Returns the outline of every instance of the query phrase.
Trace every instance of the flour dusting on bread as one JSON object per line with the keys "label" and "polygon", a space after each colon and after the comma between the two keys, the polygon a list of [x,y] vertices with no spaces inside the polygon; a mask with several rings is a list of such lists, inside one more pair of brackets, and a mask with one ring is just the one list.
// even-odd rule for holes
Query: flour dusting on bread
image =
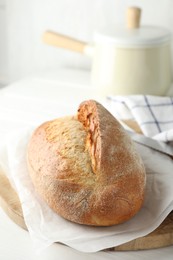
{"label": "flour dusting on bread", "polygon": [[32,181],[38,193],[56,213],[68,220],[81,224],[100,226],[108,226],[118,224],[128,220],[136,214],[143,205],[146,179],[145,169],[142,161],[134,146],[133,142],[118,121],[100,104],[92,99],[81,103],[76,116],[65,117],[46,122],[37,128],[33,134],[28,146],[27,156],[28,168]]}

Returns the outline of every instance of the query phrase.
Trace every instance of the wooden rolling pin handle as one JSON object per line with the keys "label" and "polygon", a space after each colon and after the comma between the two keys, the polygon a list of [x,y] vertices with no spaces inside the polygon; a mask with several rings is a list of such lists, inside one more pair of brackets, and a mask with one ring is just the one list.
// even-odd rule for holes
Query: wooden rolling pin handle
{"label": "wooden rolling pin handle", "polygon": [[87,44],[88,43],[83,42],[67,36],[65,36],[61,34],[50,31],[46,31],[43,35],[43,42],[48,44],[51,45],[61,48],[63,48],[77,52],[84,53],[85,48]]}
{"label": "wooden rolling pin handle", "polygon": [[129,7],[127,10],[127,28],[132,29],[139,28],[140,26],[140,25],[141,9],[137,7]]}

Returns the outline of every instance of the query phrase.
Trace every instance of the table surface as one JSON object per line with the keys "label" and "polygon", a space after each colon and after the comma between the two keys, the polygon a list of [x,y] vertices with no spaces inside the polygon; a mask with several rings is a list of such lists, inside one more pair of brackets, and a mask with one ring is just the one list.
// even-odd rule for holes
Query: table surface
{"label": "table surface", "polygon": [[[44,115],[44,111],[50,109],[51,112],[55,103],[59,105],[59,111],[47,113],[51,118],[69,114],[75,113],[79,103],[84,100],[90,98],[94,98],[101,102],[103,98],[93,91],[90,82],[88,72],[67,70],[60,70],[56,72],[48,72],[18,81],[0,90],[0,139],[9,131],[15,130],[35,123],[39,123],[47,119]],[[82,259],[122,259],[127,260],[134,259],[155,259],[159,260],[164,259],[172,259],[173,251],[173,246],[160,249],[130,252],[101,252],[86,254],[79,252],[68,247],[57,243],[49,247],[39,254],[36,253],[28,232],[22,229],[12,222],[0,207],[0,259],[7,260],[15,259],[26,260],[33,259],[31,260],[40,259],[44,260],[65,259],[75,260]],[[39,107],[36,105],[39,101]]]}

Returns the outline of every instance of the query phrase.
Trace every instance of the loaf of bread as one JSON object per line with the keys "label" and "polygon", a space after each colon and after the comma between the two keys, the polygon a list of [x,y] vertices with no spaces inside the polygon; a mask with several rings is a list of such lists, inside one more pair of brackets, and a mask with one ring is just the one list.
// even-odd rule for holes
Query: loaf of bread
{"label": "loaf of bread", "polygon": [[38,193],[55,212],[66,219],[80,224],[100,226],[108,226],[118,224],[128,220],[136,214],[140,209],[143,203],[146,177],[145,170],[142,160],[137,152],[131,139],[117,120],[100,104],[93,100],[85,101],[80,105],[76,116],[59,118],[45,123],[38,127],[33,134],[28,145],[27,156],[28,170],[35,188]]}

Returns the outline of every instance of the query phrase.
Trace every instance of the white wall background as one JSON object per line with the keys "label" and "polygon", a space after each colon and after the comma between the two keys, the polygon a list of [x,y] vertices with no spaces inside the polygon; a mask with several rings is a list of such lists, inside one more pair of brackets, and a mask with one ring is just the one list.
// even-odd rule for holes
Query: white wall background
{"label": "white wall background", "polygon": [[123,25],[125,22],[125,14],[128,6],[137,5],[143,9],[141,24],[146,24],[163,26],[169,29],[173,32],[173,0],[82,0],[0,0],[0,75],[0,79],[5,78],[10,81],[18,79],[40,71],[45,71],[48,69],[55,69],[59,67],[71,67],[85,69],[90,69],[90,59],[84,55],[65,50],[60,49],[43,44],[41,40],[41,35],[45,30],[50,29],[88,42],[92,41],[93,32],[98,29],[106,25],[113,27],[117,25]]}
{"label": "white wall background", "polygon": [[7,41],[7,37],[6,18],[6,5],[5,0],[0,0],[0,86],[6,83],[7,75],[7,62],[8,58],[7,57],[7,45],[6,47]]}

